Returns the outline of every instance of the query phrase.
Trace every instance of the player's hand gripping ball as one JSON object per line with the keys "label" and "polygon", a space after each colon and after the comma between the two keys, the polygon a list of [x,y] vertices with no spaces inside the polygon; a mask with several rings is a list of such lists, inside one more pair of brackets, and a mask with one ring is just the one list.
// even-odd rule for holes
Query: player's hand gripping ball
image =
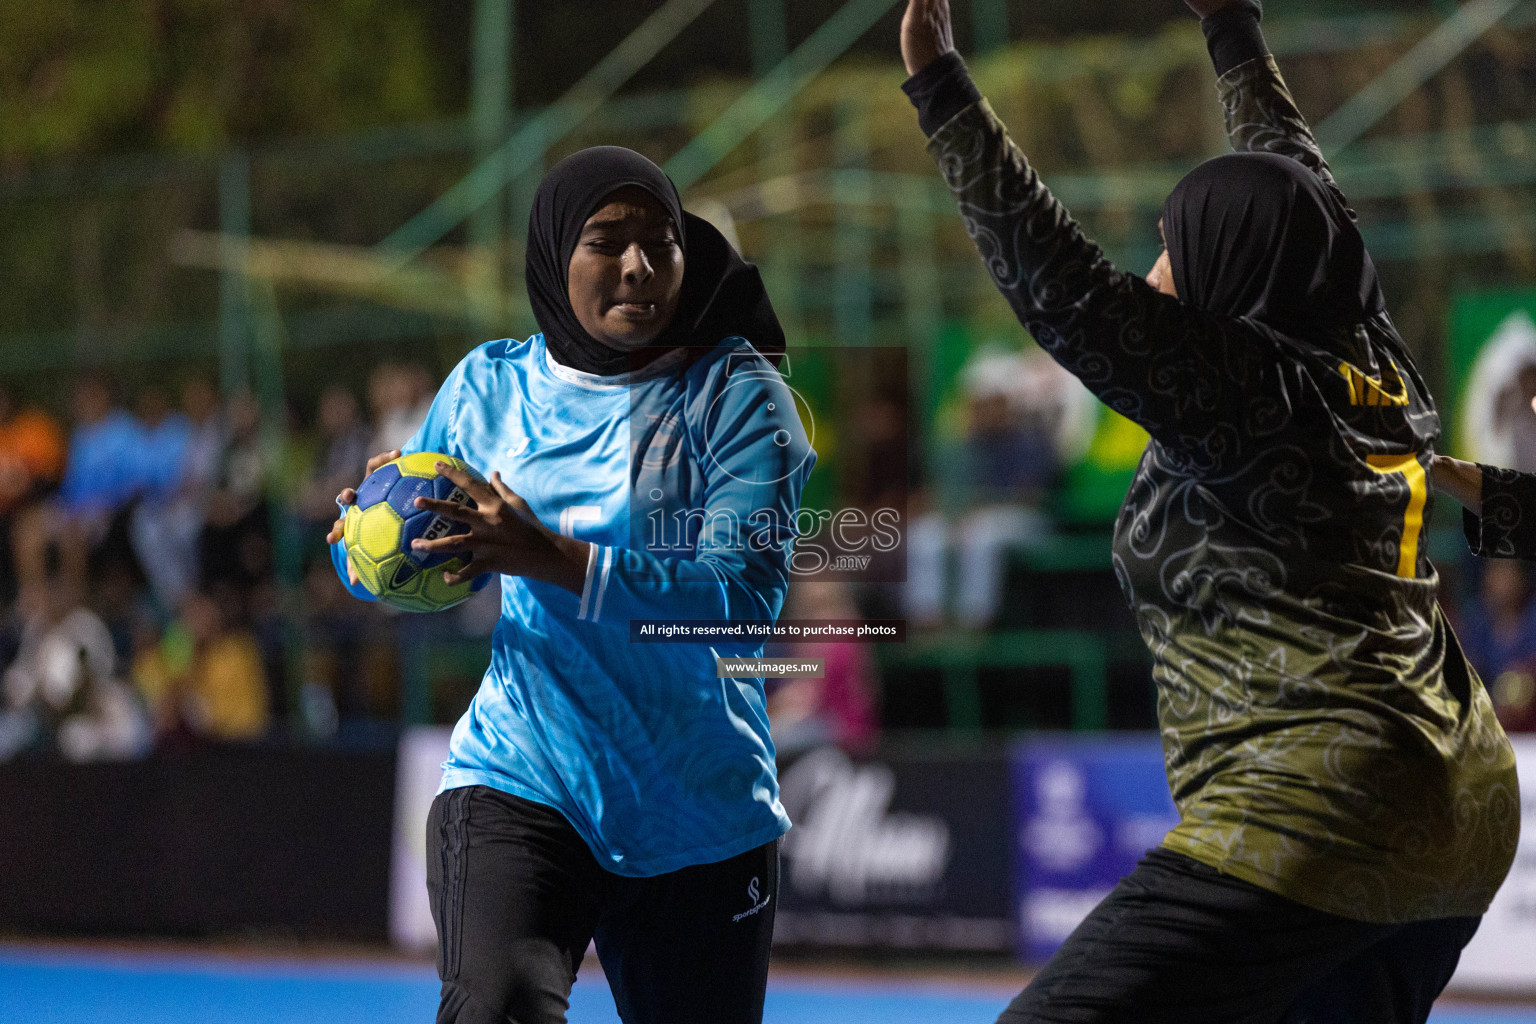
{"label": "player's hand gripping ball", "polygon": [[488,582],[491,574],[482,574],[456,585],[444,581],[444,572],[458,573],[469,563],[462,555],[432,554],[412,551],[412,540],[433,539],[468,532],[469,526],[414,506],[416,497],[435,498],[475,508],[475,501],[452,481],[436,472],[435,465],[439,460],[482,480],[479,473],[462,461],[440,453],[424,452],[404,455],[377,468],[357,489],[356,502],[345,510],[343,539],[349,560],[363,586],[382,602],[406,611],[428,612],[446,609],[465,601]]}

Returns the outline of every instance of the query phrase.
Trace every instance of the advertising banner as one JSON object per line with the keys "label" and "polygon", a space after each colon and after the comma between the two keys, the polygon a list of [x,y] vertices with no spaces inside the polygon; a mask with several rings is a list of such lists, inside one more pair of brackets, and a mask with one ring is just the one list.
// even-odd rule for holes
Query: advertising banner
{"label": "advertising banner", "polygon": [[1045,962],[1087,914],[1179,820],[1166,783],[1161,743],[1155,734],[1110,738],[1048,738],[1026,741],[1013,752],[1013,791],[1016,803],[1014,858],[1018,888],[1017,918],[1020,950],[1026,961]]}
{"label": "advertising banner", "polygon": [[[783,800],[795,825],[783,843],[780,900],[774,932],[777,943],[841,946],[1011,951],[1014,947],[1009,850],[1011,839],[1007,752],[1001,751],[958,753],[897,752],[856,761],[833,746],[813,750],[780,766]],[[425,884],[425,824],[447,754],[451,729],[420,727],[405,731],[399,749],[389,925],[392,942],[405,949],[431,949],[436,941]]]}
{"label": "advertising banner", "polygon": [[442,781],[442,765],[448,756],[452,727],[416,726],[404,730],[399,745],[392,836],[390,887],[389,932],[393,944],[404,949],[432,950],[437,940],[426,889],[426,825],[432,802]]}
{"label": "advertising banner", "polygon": [[1517,759],[1521,793],[1522,829],[1517,855],[1510,872],[1471,942],[1464,950],[1451,984],[1452,989],[1536,993],[1536,735],[1526,734],[1512,737]]}
{"label": "advertising banner", "polygon": [[165,935],[188,941],[199,937],[249,935],[373,943],[386,937],[390,873],[390,815],[395,786],[395,751],[388,749],[337,750],[320,747],[254,744],[162,750],[138,761],[76,764],[45,756],[25,757],[0,765],[0,866],[0,932],[64,935]]}
{"label": "advertising banner", "polygon": [[1447,377],[1448,391],[1444,427],[1449,445],[1445,452],[1467,460],[1503,465],[1525,471],[1536,471],[1536,414],[1529,403],[1536,394],[1536,292],[1525,290],[1460,293],[1452,301],[1448,326]]}
{"label": "advertising banner", "polygon": [[837,748],[823,746],[781,766],[782,799],[795,825],[782,844],[782,872],[774,941],[782,944],[1009,951],[1015,946],[1010,904],[1008,765],[1006,751],[949,752],[885,749],[872,758],[854,760]]}

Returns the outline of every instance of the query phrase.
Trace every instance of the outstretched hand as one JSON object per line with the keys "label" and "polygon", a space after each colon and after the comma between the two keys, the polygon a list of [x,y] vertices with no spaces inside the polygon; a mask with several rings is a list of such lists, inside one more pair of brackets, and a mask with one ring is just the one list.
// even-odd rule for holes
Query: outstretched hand
{"label": "outstretched hand", "polygon": [[453,585],[489,572],[528,577],[552,583],[579,594],[584,586],[589,544],[553,532],[538,520],[525,501],[508,487],[495,471],[487,483],[441,461],[434,468],[474,499],[476,508],[426,497],[415,498],[415,506],[469,526],[469,531],[432,540],[413,540],[412,549],[421,554],[466,555],[472,561],[458,573],[444,572],[444,580]]}
{"label": "outstretched hand", "polygon": [[909,76],[916,74],[939,57],[954,50],[952,22],[948,0],[909,0],[901,24],[901,49],[904,63]]}

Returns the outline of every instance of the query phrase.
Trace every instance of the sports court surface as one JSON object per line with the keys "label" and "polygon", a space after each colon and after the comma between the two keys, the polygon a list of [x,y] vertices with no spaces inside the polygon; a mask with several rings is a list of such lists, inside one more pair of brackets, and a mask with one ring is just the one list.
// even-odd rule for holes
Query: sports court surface
{"label": "sports court surface", "polygon": [[[437,998],[437,980],[430,964],[393,961],[245,958],[217,954],[124,952],[0,944],[0,1021],[45,1024],[289,1024],[310,1021],[333,1024],[419,1024],[433,1019]],[[999,984],[966,985],[950,981],[842,979],[782,973],[770,984],[765,1024],[991,1024],[1011,993]],[[1438,1009],[1432,1024],[1536,1024],[1536,1009],[1455,1004]],[[578,982],[569,1017],[572,1024],[619,1024],[604,982],[596,976]]]}

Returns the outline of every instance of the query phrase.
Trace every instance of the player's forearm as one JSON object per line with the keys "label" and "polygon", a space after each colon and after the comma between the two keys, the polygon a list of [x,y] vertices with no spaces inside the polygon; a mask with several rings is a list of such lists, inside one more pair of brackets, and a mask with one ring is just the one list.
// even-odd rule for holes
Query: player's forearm
{"label": "player's forearm", "polygon": [[597,546],[590,543],[550,532],[546,538],[548,548],[542,548],[530,557],[526,572],[521,575],[560,587],[578,596],[582,595]]}
{"label": "player's forearm", "polygon": [[1482,466],[1444,456],[1435,455],[1430,468],[1431,481],[1435,490],[1453,498],[1474,515],[1480,515],[1482,511]]}
{"label": "player's forearm", "polygon": [[817,460],[796,409],[796,399],[777,372],[749,351],[737,359],[717,362],[686,413],[684,426],[710,458],[704,472],[702,505],[694,508],[652,509],[646,518],[644,547],[607,546],[599,548],[581,600],[580,619],[607,622],[631,619],[774,619],[787,590],[801,496]]}
{"label": "player's forearm", "polygon": [[1207,42],[1207,47],[1218,77],[1251,60],[1262,58],[1269,52],[1260,28],[1262,9],[1258,0],[1232,0],[1201,19],[1201,27]]}
{"label": "player's forearm", "polygon": [[1311,170],[1348,206],[1308,124],[1296,104],[1260,33],[1257,16],[1243,3],[1235,3],[1203,21],[1211,55],[1218,74],[1217,91],[1223,110],[1230,145],[1235,152],[1266,152],[1291,157]]}
{"label": "player's forearm", "polygon": [[982,96],[970,77],[964,61],[957,52],[951,51],[938,57],[907,80],[901,87],[918,111],[919,125],[925,137],[931,138],[948,122],[968,107],[980,101]]}
{"label": "player's forearm", "polygon": [[1536,560],[1536,475],[1493,466],[1460,463],[1451,468],[1461,475],[1476,471],[1480,502],[1475,512],[1470,506],[1464,516],[1464,528],[1471,552],[1479,556]]}
{"label": "player's forearm", "polygon": [[1308,123],[1297,106],[1272,56],[1263,54],[1228,71],[1218,79],[1217,88],[1232,149],[1237,152],[1266,152],[1291,157],[1309,168],[1327,184],[1336,188],[1336,183]]}
{"label": "player's forearm", "polygon": [[1038,175],[986,101],[979,97],[953,116],[935,116],[930,106],[919,106],[920,122],[926,126],[942,120],[926,147],[940,169],[992,281],[1022,323],[1048,351],[1071,367],[1070,354],[1058,350],[1083,346],[1101,347],[1102,331],[1083,332],[1104,304],[1103,286],[1114,271]]}
{"label": "player's forearm", "polygon": [[[937,127],[927,146],[946,180],[989,275],[1024,327],[1047,352],[1109,406],[1169,444],[1207,435],[1212,424],[1230,419],[1234,400],[1246,407],[1273,381],[1274,361],[1266,368],[1262,351],[1248,336],[1227,335],[1215,320],[1156,291],[1142,279],[1116,269],[1047,188],[986,101],[979,98]],[[941,119],[919,104],[920,120],[927,125]],[[1229,386],[1235,380],[1245,381],[1242,390]],[[964,76],[963,65],[950,73]]]}
{"label": "player's forearm", "polygon": [[770,556],[764,564],[755,564],[755,560],[733,559],[730,566],[715,558],[662,557],[640,549],[597,547],[582,590],[578,618],[586,621],[621,622],[631,619],[776,619],[787,590],[788,577],[781,558]]}
{"label": "player's forearm", "polygon": [[1046,327],[1081,328],[1082,324],[1065,322],[1091,316],[1098,304],[1090,294],[1115,274],[1098,247],[1088,240],[1033,168],[974,84],[958,55],[952,53],[938,59],[902,86],[917,108],[920,127],[928,137],[928,150],[941,170],[995,286],[1046,348],[1050,347],[1052,331],[1035,332],[1036,320],[1047,319]]}

